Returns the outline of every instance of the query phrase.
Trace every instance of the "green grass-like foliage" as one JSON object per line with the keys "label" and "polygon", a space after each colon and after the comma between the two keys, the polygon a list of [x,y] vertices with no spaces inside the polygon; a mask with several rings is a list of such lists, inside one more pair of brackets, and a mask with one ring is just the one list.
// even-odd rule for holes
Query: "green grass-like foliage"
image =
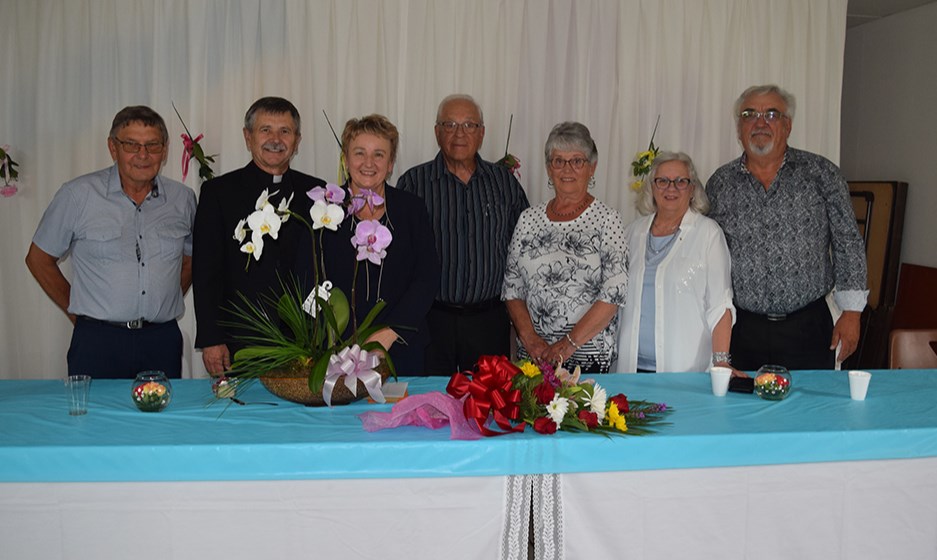
{"label": "green grass-like foliage", "polygon": [[[239,336],[248,346],[236,352],[233,359],[231,374],[244,379],[255,378],[271,371],[309,372],[309,384],[311,391],[321,391],[331,356],[355,344],[368,351],[380,350],[391,374],[395,376],[395,370],[389,356],[378,342],[364,342],[373,334],[384,327],[373,322],[386,304],[382,301],[378,302],[352,333],[346,337],[342,336],[347,327],[350,316],[348,299],[339,288],[333,287],[328,301],[317,296],[316,301],[319,311],[314,318],[303,309],[304,295],[297,280],[285,281],[280,280],[281,294],[263,294],[257,303],[239,293],[239,301],[227,309],[235,319],[222,322],[223,326],[233,327],[247,333]],[[275,310],[273,317],[268,310]]]}

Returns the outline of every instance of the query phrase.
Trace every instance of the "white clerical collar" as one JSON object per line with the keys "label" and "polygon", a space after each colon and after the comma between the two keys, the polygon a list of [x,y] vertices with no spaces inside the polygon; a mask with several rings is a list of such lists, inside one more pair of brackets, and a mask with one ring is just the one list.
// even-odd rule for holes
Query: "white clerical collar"
{"label": "white clerical collar", "polygon": [[274,184],[278,184],[282,182],[283,176],[284,175],[273,175],[273,182]]}

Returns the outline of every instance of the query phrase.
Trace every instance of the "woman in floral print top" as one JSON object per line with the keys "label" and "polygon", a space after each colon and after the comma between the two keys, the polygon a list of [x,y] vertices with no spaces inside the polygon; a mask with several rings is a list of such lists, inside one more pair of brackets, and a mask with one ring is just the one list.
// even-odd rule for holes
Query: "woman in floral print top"
{"label": "woman in floral print top", "polygon": [[564,363],[570,370],[578,365],[589,373],[607,373],[617,354],[618,309],[624,304],[627,285],[627,254],[621,215],[588,193],[597,165],[597,151],[589,130],[581,123],[565,122],[554,126],[544,147],[549,184],[555,191],[554,199],[524,211],[517,224],[509,250],[502,294],[518,336],[518,357]]}

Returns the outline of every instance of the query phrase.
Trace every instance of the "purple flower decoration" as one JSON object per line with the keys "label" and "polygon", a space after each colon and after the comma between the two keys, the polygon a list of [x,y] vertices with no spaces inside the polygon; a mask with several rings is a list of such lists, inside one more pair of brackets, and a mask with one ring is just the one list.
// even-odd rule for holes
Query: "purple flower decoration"
{"label": "purple flower decoration", "polygon": [[546,382],[555,389],[560,387],[560,382],[552,368],[542,369],[543,377]]}
{"label": "purple flower decoration", "polygon": [[344,201],[345,195],[345,190],[335,184],[329,183],[324,187],[315,187],[306,193],[309,198],[315,202],[322,201],[333,204],[340,204]]}
{"label": "purple flower decoration", "polygon": [[358,213],[366,203],[373,212],[374,206],[379,206],[384,203],[384,199],[374,191],[369,189],[362,189],[359,194],[352,196],[351,201],[351,207],[352,213]]}
{"label": "purple flower decoration", "polygon": [[389,229],[376,220],[365,220],[358,223],[355,229],[355,233],[351,241],[352,245],[357,248],[358,252],[356,257],[358,261],[367,260],[377,265],[381,264],[382,259],[386,257],[386,249],[392,241],[392,236]]}

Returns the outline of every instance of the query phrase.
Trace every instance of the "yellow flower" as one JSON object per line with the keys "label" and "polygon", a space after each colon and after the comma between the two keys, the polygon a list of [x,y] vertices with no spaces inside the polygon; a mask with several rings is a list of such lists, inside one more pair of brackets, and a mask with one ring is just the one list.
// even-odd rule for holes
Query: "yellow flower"
{"label": "yellow flower", "polygon": [[775,381],[775,374],[767,373],[758,376],[755,380],[755,384],[759,386],[765,385],[771,383]]}
{"label": "yellow flower", "polygon": [[622,432],[627,432],[627,426],[625,418],[620,412],[616,404],[613,401],[609,406],[607,416],[608,426],[613,427]]}
{"label": "yellow flower", "polygon": [[643,181],[638,180],[640,181],[636,181],[631,184],[631,189],[634,191],[640,191],[642,184]]}
{"label": "yellow flower", "polygon": [[648,164],[652,163],[655,156],[655,152],[651,150],[647,150],[638,154],[636,159],[641,160],[646,159]]}
{"label": "yellow flower", "polygon": [[541,372],[539,368],[529,360],[525,360],[519,366],[523,374],[528,377],[533,377],[540,374]]}

